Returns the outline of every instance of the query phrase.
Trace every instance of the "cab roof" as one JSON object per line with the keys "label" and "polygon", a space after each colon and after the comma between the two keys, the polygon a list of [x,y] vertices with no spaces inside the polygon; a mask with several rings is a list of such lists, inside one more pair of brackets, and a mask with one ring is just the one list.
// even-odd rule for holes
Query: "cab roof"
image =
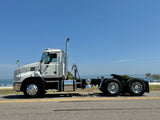
{"label": "cab roof", "polygon": [[59,52],[63,52],[63,50],[57,49],[52,49],[48,48],[47,50],[46,48],[44,52],[55,53]]}

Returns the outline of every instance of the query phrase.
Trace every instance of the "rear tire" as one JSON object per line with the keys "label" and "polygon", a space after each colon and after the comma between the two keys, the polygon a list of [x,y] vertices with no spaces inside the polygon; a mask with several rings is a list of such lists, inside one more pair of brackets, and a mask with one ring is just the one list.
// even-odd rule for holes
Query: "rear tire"
{"label": "rear tire", "polygon": [[122,84],[119,80],[115,79],[111,79],[104,81],[102,86],[102,90],[101,90],[105,95],[112,96],[116,96],[120,95],[120,94],[122,91]]}
{"label": "rear tire", "polygon": [[23,92],[25,96],[25,97],[34,98],[39,97],[43,97],[45,94],[45,90],[42,83],[39,81],[31,81],[27,83],[25,83],[24,87]]}
{"label": "rear tire", "polygon": [[130,79],[127,83],[127,84],[129,91],[130,95],[135,96],[142,96],[144,94],[146,86],[145,85],[144,81],[140,79],[134,78],[132,79]]}

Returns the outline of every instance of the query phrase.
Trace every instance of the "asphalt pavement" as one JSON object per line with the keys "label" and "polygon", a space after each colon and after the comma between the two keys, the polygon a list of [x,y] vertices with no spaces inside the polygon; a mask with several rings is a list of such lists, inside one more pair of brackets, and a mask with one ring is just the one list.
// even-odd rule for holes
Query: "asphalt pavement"
{"label": "asphalt pavement", "polygon": [[43,98],[29,99],[23,97],[25,96],[21,95],[6,95],[0,96],[0,120],[18,120],[16,119],[25,120],[65,120],[106,120],[159,120],[160,118],[160,93],[158,90],[157,92],[153,92],[144,94],[144,96],[137,97],[125,95],[126,96],[114,97],[108,97],[104,96],[100,93],[80,94],[79,93],[61,94],[47,95]]}

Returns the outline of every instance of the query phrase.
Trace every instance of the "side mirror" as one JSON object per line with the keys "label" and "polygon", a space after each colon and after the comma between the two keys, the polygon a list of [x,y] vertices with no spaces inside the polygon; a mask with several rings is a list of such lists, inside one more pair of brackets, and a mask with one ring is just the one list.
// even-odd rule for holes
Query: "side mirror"
{"label": "side mirror", "polygon": [[48,57],[47,56],[44,60],[44,64],[49,64],[49,60],[50,61]]}
{"label": "side mirror", "polygon": [[16,63],[18,66],[19,69],[19,61],[18,59]]}
{"label": "side mirror", "polygon": [[49,64],[48,58],[47,60],[46,58],[44,64]]}

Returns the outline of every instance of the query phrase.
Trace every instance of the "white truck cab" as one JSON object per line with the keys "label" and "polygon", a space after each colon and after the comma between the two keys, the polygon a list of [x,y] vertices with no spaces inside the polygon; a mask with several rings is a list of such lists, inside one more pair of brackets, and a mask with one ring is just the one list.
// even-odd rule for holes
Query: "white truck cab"
{"label": "white truck cab", "polygon": [[[20,67],[16,70],[15,69],[13,85],[14,86],[14,90],[18,92],[19,91],[25,91],[27,95],[28,94],[29,94],[34,87],[38,87],[39,86],[35,86],[35,80],[39,85],[40,83],[40,82],[44,84],[42,85],[46,87],[42,89],[47,89],[54,88],[58,90],[58,91],[62,91],[63,89],[62,85],[64,84],[64,81],[61,81],[67,79],[67,74],[68,68],[67,70],[68,54],[68,43],[69,39],[67,39],[66,46],[66,53],[63,52],[65,51],[58,49],[51,49],[49,48],[44,50],[40,61],[38,62],[27,65]],[[34,86],[29,86],[27,87],[26,85],[28,84],[31,83],[31,85],[33,85],[34,82]],[[28,93],[27,94],[27,90],[28,88]],[[30,92],[29,89],[30,89],[31,89]]]}
{"label": "white truck cab", "polygon": [[16,91],[20,91],[20,87],[21,87],[23,81],[28,78],[32,78],[37,77],[45,79],[64,79],[65,77],[65,55],[63,50],[57,49],[45,49],[44,53],[42,55],[40,62],[38,62],[23,66],[17,69],[14,74],[14,88]]}

